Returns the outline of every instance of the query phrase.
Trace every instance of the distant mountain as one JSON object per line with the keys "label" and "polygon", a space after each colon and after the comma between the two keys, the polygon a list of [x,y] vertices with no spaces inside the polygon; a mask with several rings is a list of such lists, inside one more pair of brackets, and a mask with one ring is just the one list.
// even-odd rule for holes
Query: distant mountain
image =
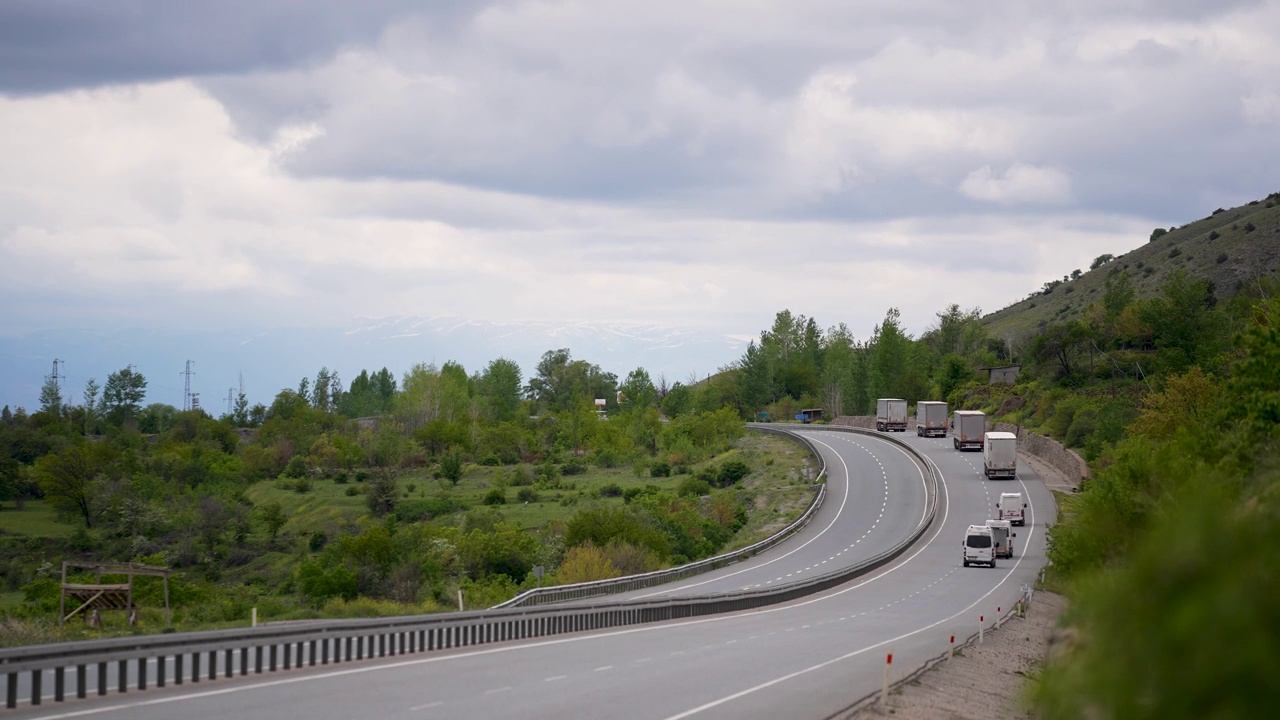
{"label": "distant mountain", "polygon": [[528,378],[543,352],[568,347],[575,358],[585,360],[621,377],[642,366],[656,379],[661,373],[671,382],[702,378],[740,357],[750,338],[707,333],[689,328],[625,323],[545,322],[493,322],[454,317],[355,319],[345,326],[202,332],[128,328],[105,331],[44,331],[0,338],[0,405],[36,407],[43,378],[51,373],[53,359],[62,360],[64,400],[79,405],[86,380],[92,377],[103,383],[107,374],[132,363],[148,380],[147,401],[182,406],[185,360],[194,360],[191,388],[200,394],[200,404],[216,417],[225,409],[228,389],[238,386],[238,373],[242,373],[250,402],[268,403],[281,388],[297,386],[301,376],[313,377],[322,366],[337,370],[345,384],[363,369],[390,368],[398,377],[414,363],[460,362],[471,374],[501,356],[517,361]]}
{"label": "distant mountain", "polygon": [[[1206,217],[1160,234],[1156,231],[1148,243],[1082,274],[1079,278],[1058,284],[1047,293],[1039,292],[983,318],[984,325],[992,336],[1017,341],[1030,337],[1044,325],[1081,317],[1090,304],[1101,302],[1107,275],[1114,270],[1129,272],[1137,299],[1154,296],[1171,272],[1181,269],[1196,277],[1210,280],[1220,301],[1228,299],[1258,277],[1280,273],[1280,196],[1279,192],[1236,208],[1216,210]],[[1062,268],[1063,274],[1069,274],[1073,268]]]}

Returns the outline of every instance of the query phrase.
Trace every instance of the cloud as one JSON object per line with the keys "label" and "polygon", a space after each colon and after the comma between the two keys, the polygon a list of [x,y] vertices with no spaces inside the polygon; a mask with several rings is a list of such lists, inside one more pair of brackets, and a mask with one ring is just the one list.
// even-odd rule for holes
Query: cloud
{"label": "cloud", "polygon": [[1242,99],[1242,111],[1244,119],[1248,124],[1256,126],[1276,125],[1280,123],[1280,95],[1274,89],[1267,89],[1252,93]]}
{"label": "cloud", "polygon": [[1071,180],[1065,173],[1054,168],[1033,166],[1028,164],[1016,163],[997,175],[988,164],[969,173],[958,188],[961,193],[975,200],[1009,205],[1020,204],[1063,204],[1071,201]]}

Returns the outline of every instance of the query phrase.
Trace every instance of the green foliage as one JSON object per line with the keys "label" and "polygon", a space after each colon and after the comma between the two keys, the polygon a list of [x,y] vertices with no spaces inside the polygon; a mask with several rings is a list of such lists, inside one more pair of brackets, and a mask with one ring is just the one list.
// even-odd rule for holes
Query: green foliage
{"label": "green foliage", "polygon": [[261,505],[257,509],[257,513],[267,531],[271,541],[275,541],[279,532],[288,521],[288,516],[284,511],[279,502],[272,502]]}
{"label": "green foliage", "polygon": [[505,492],[501,489],[495,488],[484,494],[483,503],[490,506],[506,504],[506,499]]}
{"label": "green foliage", "polygon": [[1163,228],[1155,228],[1152,232],[1149,238],[1149,242],[1153,242],[1168,233],[1168,230]]}
{"label": "green foliage", "polygon": [[709,481],[701,477],[695,476],[690,476],[681,481],[677,491],[678,495],[683,496],[692,496],[696,497],[700,496],[709,495],[711,491],[711,485]]}
{"label": "green foliage", "polygon": [[452,484],[456,486],[461,479],[463,474],[463,458],[462,451],[456,447],[452,447],[441,456],[440,465],[441,475]]}

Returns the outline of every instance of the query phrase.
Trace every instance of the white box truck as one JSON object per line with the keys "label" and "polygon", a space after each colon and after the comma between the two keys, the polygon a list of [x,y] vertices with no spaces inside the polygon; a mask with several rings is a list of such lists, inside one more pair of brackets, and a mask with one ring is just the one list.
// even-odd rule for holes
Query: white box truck
{"label": "white box truck", "polygon": [[984,471],[987,479],[1016,478],[1016,449],[1017,439],[1016,435],[1006,432],[991,432],[985,434],[983,447],[984,453]]}
{"label": "white box truck", "polygon": [[1013,539],[1017,536],[1012,530],[1010,520],[989,520],[985,523],[992,531],[996,557],[1004,558],[1013,558]]}
{"label": "white box truck", "polygon": [[917,435],[925,437],[945,437],[948,429],[948,407],[945,402],[937,401],[918,401],[916,407],[916,419]]}
{"label": "white box truck", "polygon": [[997,507],[997,519],[1010,521],[1012,525],[1025,526],[1025,510],[1027,506],[1020,492],[1007,492],[1001,494]]}
{"label": "white box truck", "polygon": [[963,566],[968,567],[972,564],[984,564],[996,567],[995,545],[992,530],[985,525],[970,525],[966,531],[963,543]]}
{"label": "white box truck", "polygon": [[882,398],[877,400],[877,411],[876,428],[880,431],[890,431],[905,432],[908,418],[907,403],[905,399]]}
{"label": "white box truck", "polygon": [[984,413],[980,411],[972,411],[958,410],[952,415],[951,430],[954,448],[959,451],[971,449],[982,449],[986,427],[986,418]]}

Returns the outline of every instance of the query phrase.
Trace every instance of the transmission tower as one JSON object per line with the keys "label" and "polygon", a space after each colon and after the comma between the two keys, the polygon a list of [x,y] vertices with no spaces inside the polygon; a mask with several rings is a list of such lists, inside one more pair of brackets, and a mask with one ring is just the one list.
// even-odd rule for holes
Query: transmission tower
{"label": "transmission tower", "polygon": [[60,365],[65,365],[64,361],[55,358],[52,363],[52,372],[49,377],[60,390],[61,381],[65,379],[65,375],[60,373]]}
{"label": "transmission tower", "polygon": [[234,388],[229,386],[228,391],[226,399],[226,414],[230,417],[233,413],[233,394]]}
{"label": "transmission tower", "polygon": [[[184,376],[184,401],[183,410],[185,411],[193,409],[193,403],[194,397],[191,391],[191,376],[196,373],[192,370],[194,362],[187,359],[184,371],[180,374]],[[195,401],[195,407],[198,407],[198,401]]]}

